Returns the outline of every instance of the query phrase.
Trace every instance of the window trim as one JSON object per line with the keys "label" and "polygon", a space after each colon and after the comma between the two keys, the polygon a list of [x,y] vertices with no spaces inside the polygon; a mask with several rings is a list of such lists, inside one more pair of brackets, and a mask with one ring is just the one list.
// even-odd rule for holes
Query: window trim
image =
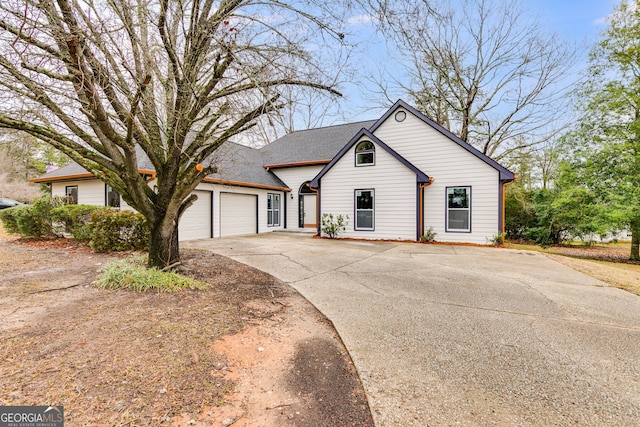
{"label": "window trim", "polygon": [[[370,188],[366,189],[354,189],[354,231],[375,231],[375,188]],[[372,209],[358,209],[357,200],[358,196],[357,192],[363,192],[367,191],[371,192],[372,202]],[[372,211],[372,228],[358,227],[358,212],[360,211],[367,212]]]}
{"label": "window trim", "polygon": [[[281,225],[281,195],[278,193],[267,193],[267,227],[277,227]],[[277,211],[277,223],[274,219],[274,215]],[[271,201],[271,207],[269,207],[269,201]],[[277,204],[273,203],[277,200]]]}
{"label": "window trim", "polygon": [[[374,166],[376,162],[376,152],[375,145],[372,141],[366,140],[362,140],[356,144],[355,149],[355,167],[361,167]],[[357,158],[362,154],[372,154],[372,163],[360,163]],[[358,147],[365,143],[371,144],[372,148],[364,150],[359,150]]]}
{"label": "window trim", "polygon": [[[108,184],[105,184],[105,206],[107,207],[120,208],[121,206],[122,199],[120,193]],[[119,195],[118,196],[118,205],[116,206],[111,206],[109,203],[109,194],[110,192],[114,192]]]}
{"label": "window trim", "polygon": [[[461,185],[459,186],[451,186],[445,187],[445,232],[460,233],[472,233],[472,185]],[[458,189],[463,188],[467,189],[468,199],[468,208],[449,208],[449,189]],[[449,228],[449,214],[450,210],[463,211],[468,211],[468,229]]]}
{"label": "window trim", "polygon": [[79,192],[79,186],[77,185],[67,185],[69,186],[65,186],[65,198],[66,196],[67,200],[71,200],[69,198],[71,197],[69,193],[69,189],[75,188],[75,193],[76,193],[74,202],[68,204],[78,204]]}

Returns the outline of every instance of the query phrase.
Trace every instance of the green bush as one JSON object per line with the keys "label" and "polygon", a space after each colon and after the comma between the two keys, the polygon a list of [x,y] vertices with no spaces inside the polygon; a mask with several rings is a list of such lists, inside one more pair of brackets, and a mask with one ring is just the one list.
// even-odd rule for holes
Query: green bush
{"label": "green bush", "polygon": [[433,227],[429,227],[425,232],[420,238],[421,243],[422,242],[431,242],[435,241],[435,238],[437,234],[434,229]]}
{"label": "green bush", "polygon": [[0,220],[2,220],[5,231],[11,234],[19,234],[19,229],[17,219],[19,210],[27,206],[15,206],[17,207],[8,208],[0,211]]}
{"label": "green bush", "polygon": [[156,268],[149,269],[145,267],[146,263],[146,257],[142,256],[119,261],[115,261],[108,264],[98,280],[93,283],[99,287],[109,289],[127,289],[139,292],[154,290],[161,292],[173,292],[185,289],[206,289],[208,285],[190,278],[185,277],[173,272],[164,272]]}
{"label": "green bush", "polygon": [[148,249],[149,239],[149,230],[145,219],[141,214],[128,211],[123,211],[112,209],[100,209],[92,212],[90,229],[92,237],[90,244],[93,249],[99,252],[134,250],[144,250]]}
{"label": "green bush", "polygon": [[51,219],[55,232],[58,225],[62,227],[64,232],[71,234],[76,240],[83,241],[89,241],[92,239],[91,226],[91,220],[93,212],[106,208],[102,207],[89,205],[74,205],[67,205],[55,208],[51,210]]}
{"label": "green bush", "polygon": [[333,214],[329,213],[323,213],[321,219],[321,231],[331,238],[336,238],[340,232],[345,231],[347,226],[349,217],[348,216],[338,215],[334,218]]}
{"label": "green bush", "polygon": [[8,232],[18,234],[24,237],[32,237],[36,238],[56,236],[56,234],[51,219],[51,211],[55,208],[64,205],[65,201],[61,198],[52,198],[48,196],[43,196],[35,201],[32,205],[20,206],[7,209],[8,213],[3,214],[2,218]]}

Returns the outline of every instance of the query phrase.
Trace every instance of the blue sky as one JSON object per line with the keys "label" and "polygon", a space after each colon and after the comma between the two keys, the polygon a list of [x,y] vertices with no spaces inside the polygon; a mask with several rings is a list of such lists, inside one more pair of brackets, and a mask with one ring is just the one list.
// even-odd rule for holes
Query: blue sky
{"label": "blue sky", "polygon": [[[587,64],[587,58],[589,47],[598,40],[598,35],[605,27],[604,18],[612,12],[620,0],[521,0],[524,8],[540,18],[540,23],[543,29],[553,32],[570,42],[574,42],[583,49],[581,57],[576,66],[576,70],[584,69]],[[371,92],[375,90],[374,85],[361,80],[360,85],[350,84],[344,86],[344,97],[340,102],[346,115],[345,119],[349,121],[363,120],[378,117],[387,109],[381,105],[386,102]],[[375,34],[372,23],[362,23],[353,25],[361,36],[361,40],[358,44],[359,50],[359,62],[363,67],[374,68],[376,63],[383,62],[391,55],[381,37]],[[336,122],[342,122],[341,118],[336,118]]]}

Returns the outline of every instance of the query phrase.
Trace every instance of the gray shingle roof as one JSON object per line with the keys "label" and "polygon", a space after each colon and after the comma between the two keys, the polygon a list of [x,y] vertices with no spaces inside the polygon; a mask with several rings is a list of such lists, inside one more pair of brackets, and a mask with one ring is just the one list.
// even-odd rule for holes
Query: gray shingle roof
{"label": "gray shingle roof", "polygon": [[363,128],[367,129],[374,124],[376,120],[372,120],[292,132],[258,150],[262,153],[264,165],[284,164],[328,160],[332,159],[356,133]]}
{"label": "gray shingle roof", "polygon": [[[218,172],[207,177],[213,179],[266,186],[285,187],[287,186],[275,175],[263,167],[267,165],[309,162],[332,159],[353,136],[363,128],[370,128],[376,121],[372,120],[293,132],[258,150],[230,142],[223,144],[211,157],[218,167]],[[75,162],[35,179],[38,183],[85,176],[89,173],[82,167]],[[140,170],[155,170],[146,154],[141,149],[137,149],[138,161]]]}
{"label": "gray shingle roof", "polygon": [[260,151],[255,149],[240,145],[235,143],[227,142],[217,149],[211,157],[211,161],[217,165],[218,172],[210,175],[207,178],[217,179],[229,181],[287,188],[287,186],[275,175],[263,167],[264,165]]}
{"label": "gray shingle roof", "polygon": [[[285,184],[272,173],[265,170],[260,151],[234,143],[226,142],[211,157],[212,161],[217,163],[218,172],[207,177],[212,179],[265,186],[287,188]],[[34,182],[46,182],[88,177],[91,175],[88,171],[77,163],[73,162],[58,169],[35,179]],[[155,170],[148,157],[142,150],[138,150],[138,162],[140,170]]]}
{"label": "gray shingle roof", "polygon": [[91,174],[85,169],[77,163],[73,162],[60,168],[45,174],[32,180],[34,182],[44,182],[55,181],[63,178],[67,178],[75,176],[81,177],[85,175]]}

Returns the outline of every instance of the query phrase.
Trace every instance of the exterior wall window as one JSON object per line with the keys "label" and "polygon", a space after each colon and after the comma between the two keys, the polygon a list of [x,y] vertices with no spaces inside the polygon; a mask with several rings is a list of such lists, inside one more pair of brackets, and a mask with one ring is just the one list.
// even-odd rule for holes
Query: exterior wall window
{"label": "exterior wall window", "polygon": [[446,189],[447,197],[446,224],[446,231],[471,232],[471,218],[470,214],[471,196],[471,187],[449,187]]}
{"label": "exterior wall window", "polygon": [[375,190],[371,189],[367,190],[355,190],[355,215],[356,219],[355,224],[355,230],[363,230],[370,231],[374,230],[375,221],[374,196]]}
{"label": "exterior wall window", "polygon": [[65,196],[67,197],[69,205],[70,204],[78,204],[78,186],[76,185],[74,186],[66,186],[65,189]]}
{"label": "exterior wall window", "polygon": [[268,193],[267,196],[267,218],[268,226],[280,226],[280,194]]}
{"label": "exterior wall window", "polygon": [[361,141],[356,147],[356,166],[367,166],[375,164],[375,147],[373,143],[369,141]]}
{"label": "exterior wall window", "polygon": [[115,207],[119,208],[120,206],[120,194],[110,186],[107,183],[106,188],[105,206],[111,207]]}

